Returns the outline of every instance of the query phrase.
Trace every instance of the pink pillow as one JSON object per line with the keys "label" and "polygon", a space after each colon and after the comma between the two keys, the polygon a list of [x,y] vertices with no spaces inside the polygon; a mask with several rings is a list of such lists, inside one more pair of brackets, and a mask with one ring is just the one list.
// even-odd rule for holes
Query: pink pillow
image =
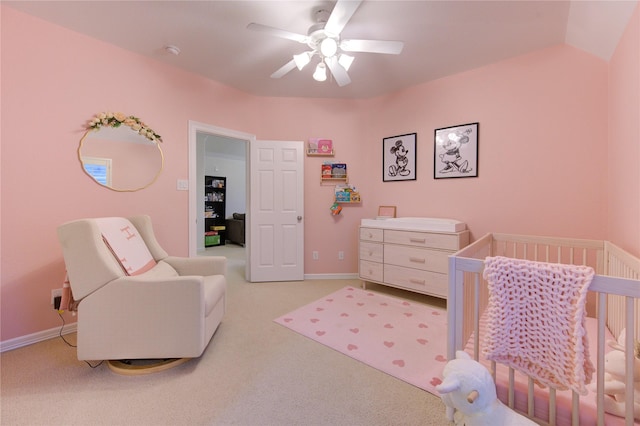
{"label": "pink pillow", "polygon": [[144,241],[133,224],[128,219],[119,217],[114,217],[110,218],[98,218],[96,221],[100,229],[103,239],[120,264],[127,275],[139,275],[153,268],[156,264]]}

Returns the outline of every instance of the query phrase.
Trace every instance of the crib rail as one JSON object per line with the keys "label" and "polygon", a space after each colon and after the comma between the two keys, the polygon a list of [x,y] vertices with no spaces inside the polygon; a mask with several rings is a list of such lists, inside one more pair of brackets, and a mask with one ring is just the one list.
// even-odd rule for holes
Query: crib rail
{"label": "crib rail", "polygon": [[[615,245],[605,241],[604,251],[605,257],[605,266],[604,275],[610,277],[614,277],[640,281],[640,259],[632,256]],[[625,327],[621,317],[615,313],[624,310],[625,298],[620,295],[612,295],[607,299],[608,325],[614,336],[618,336]],[[636,315],[633,322],[640,325],[640,301],[635,300],[635,309]],[[640,327],[636,327],[635,339],[640,340]]]}
{"label": "crib rail", "polygon": [[[594,314],[598,319],[596,381],[598,425],[604,425],[604,355],[606,351],[606,330],[617,337],[622,330],[626,329],[626,344],[625,348],[627,377],[626,382],[627,389],[633,389],[633,339],[640,339],[640,261],[609,242],[548,237],[539,237],[503,234],[488,234],[449,257],[449,279],[448,310],[449,330],[448,355],[450,359],[472,339],[474,359],[479,359],[480,319],[488,303],[488,292],[486,283],[482,276],[486,256],[501,256],[547,262],[591,266],[597,272],[589,288],[594,304]],[[536,418],[535,413],[533,380],[529,379],[527,394],[527,408],[524,414],[542,424],[556,425],[556,390],[549,391],[549,418]],[[626,425],[633,425],[633,392],[626,392]],[[514,373],[512,369],[509,373],[508,399],[504,402],[514,409],[515,403]],[[572,399],[572,424],[579,425],[580,396],[574,392]],[[492,366],[494,376],[496,368],[495,362]]]}

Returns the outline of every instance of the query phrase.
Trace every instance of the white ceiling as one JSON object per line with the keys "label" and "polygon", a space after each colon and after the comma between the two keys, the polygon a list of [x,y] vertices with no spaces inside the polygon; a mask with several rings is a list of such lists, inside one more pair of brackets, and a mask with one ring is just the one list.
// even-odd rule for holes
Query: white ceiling
{"label": "white ceiling", "polygon": [[[342,88],[330,79],[321,83],[312,80],[313,65],[299,71],[295,69],[280,79],[269,78],[271,74],[292,59],[292,55],[308,50],[306,45],[248,30],[247,24],[254,22],[305,35],[313,22],[312,13],[320,5],[332,6],[331,2],[312,0],[285,1],[251,0],[221,1],[184,1],[2,1],[6,5],[70,29],[198,74],[251,94],[262,96],[347,98],[370,98],[546,47],[566,43],[591,53],[605,60],[609,60],[638,0],[568,1],[490,1],[364,0],[342,32],[342,38],[397,40],[405,42],[401,55],[358,53],[349,73],[352,83]],[[182,51],[177,57],[163,49],[167,45],[175,45]]]}

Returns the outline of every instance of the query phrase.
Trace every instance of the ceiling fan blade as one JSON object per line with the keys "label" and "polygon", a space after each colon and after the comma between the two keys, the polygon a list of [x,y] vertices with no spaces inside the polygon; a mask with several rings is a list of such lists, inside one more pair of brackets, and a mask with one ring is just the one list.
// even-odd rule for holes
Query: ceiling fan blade
{"label": "ceiling fan blade", "polygon": [[308,38],[307,36],[291,32],[273,27],[255,23],[251,23],[247,25],[247,29],[260,32],[266,33],[266,34],[295,41],[302,43],[307,43]]}
{"label": "ceiling fan blade", "polygon": [[362,52],[388,54],[400,54],[403,49],[404,43],[399,41],[371,40],[357,40],[351,39],[349,40],[342,40],[340,47],[343,51],[352,52]]}
{"label": "ceiling fan blade", "polygon": [[337,84],[341,87],[350,84],[351,80],[347,72],[343,66],[339,64],[335,56],[325,60]]}
{"label": "ceiling fan blade", "polygon": [[363,0],[338,0],[324,28],[325,31],[334,35],[339,35],[360,5]]}
{"label": "ceiling fan blade", "polygon": [[289,72],[296,68],[296,64],[294,59],[292,59],[292,60],[284,65],[279,69],[272,74],[271,77],[275,79],[280,78],[287,74]]}

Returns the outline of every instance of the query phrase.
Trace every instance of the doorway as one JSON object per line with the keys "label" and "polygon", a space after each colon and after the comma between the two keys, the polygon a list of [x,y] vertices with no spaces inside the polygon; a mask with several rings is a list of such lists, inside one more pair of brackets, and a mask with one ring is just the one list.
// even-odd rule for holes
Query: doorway
{"label": "doorway", "polygon": [[[197,257],[200,246],[204,251],[204,185],[205,167],[214,167],[212,175],[216,176],[215,165],[206,165],[206,140],[221,140],[227,148],[236,144],[243,144],[245,155],[245,200],[246,214],[244,255],[246,259],[245,272],[246,280],[251,282],[304,280],[304,163],[303,159],[304,145],[302,141],[257,141],[254,135],[196,122],[189,120],[189,257]],[[233,212],[226,211],[225,216]]]}
{"label": "doorway", "polygon": [[[248,150],[250,141],[256,138],[252,135],[201,123],[190,121],[189,126],[189,256],[207,255],[204,245],[204,196],[204,175],[227,176],[227,195],[225,216],[227,217],[235,213],[248,213],[249,206],[248,167]],[[243,250],[247,258],[248,239]]]}

